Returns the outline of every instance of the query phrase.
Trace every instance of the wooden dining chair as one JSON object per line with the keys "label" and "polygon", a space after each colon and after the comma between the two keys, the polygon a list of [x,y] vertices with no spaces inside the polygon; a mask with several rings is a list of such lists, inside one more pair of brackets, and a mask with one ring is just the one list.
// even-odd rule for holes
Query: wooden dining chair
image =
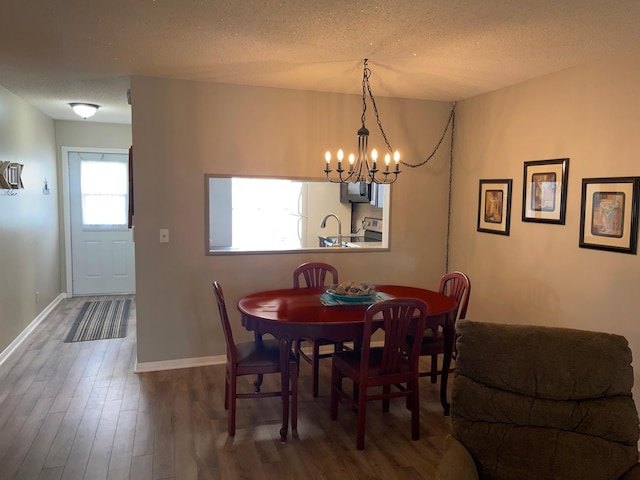
{"label": "wooden dining chair", "polygon": [[[457,320],[465,318],[469,300],[471,288],[471,284],[467,275],[459,271],[455,271],[446,274],[441,277],[439,292],[444,294],[456,300],[457,304],[454,321],[454,331]],[[438,369],[438,356],[444,354],[445,346],[442,328],[434,328],[425,333],[423,337],[420,356],[431,356],[431,366],[429,371],[420,372],[420,377],[430,376],[431,383],[436,383],[438,375],[442,375],[442,368]],[[452,358],[455,358],[455,335],[453,336],[453,343]],[[449,368],[449,373],[455,370]]]}
{"label": "wooden dining chair", "polygon": [[[332,284],[338,284],[338,273],[336,268],[331,265],[320,262],[308,262],[302,264],[295,269],[293,275],[293,287],[296,288],[328,286]],[[311,364],[312,374],[312,388],[313,396],[317,398],[319,391],[318,383],[319,369],[319,359],[330,357],[333,352],[329,353],[320,353],[320,347],[324,345],[333,345],[334,351],[339,351],[343,349],[343,342],[333,342],[328,340],[320,339],[313,340],[304,338],[296,341],[295,350],[296,355]],[[308,342],[311,346],[311,355],[305,353],[302,349],[302,342]]]}
{"label": "wooden dining chair", "polygon": [[[356,449],[360,450],[364,449],[366,410],[367,401],[382,400],[382,410],[388,412],[391,398],[406,397],[407,406],[411,411],[411,428],[413,441],[419,439],[420,434],[419,411],[419,388],[418,365],[420,349],[420,341],[426,326],[428,307],[424,301],[412,298],[395,298],[372,305],[366,311],[364,321],[364,333],[361,350],[334,352],[332,359],[330,416],[335,421],[338,416],[338,405],[341,398],[346,399],[357,411]],[[380,347],[371,347],[371,336],[378,327],[384,328],[384,345]],[[342,388],[342,381],[345,377],[350,379],[354,382],[353,396]],[[408,335],[413,335],[416,340],[408,352]],[[371,387],[382,387],[374,390],[369,392]]]}
{"label": "wooden dining chair", "polygon": [[[237,377],[245,375],[259,375],[261,380],[263,374],[273,374],[281,372],[279,342],[274,339],[258,339],[254,341],[235,344],[227,312],[223,291],[219,283],[214,280],[213,289],[216,297],[227,348],[226,365],[225,397],[224,401],[225,409],[229,409],[228,420],[228,436],[235,436],[236,412],[236,400],[246,398],[274,397],[282,395],[281,391],[260,392],[260,382],[254,382],[255,391],[251,393],[237,393]],[[291,407],[291,423],[292,429],[297,429],[297,392],[298,364],[296,356],[291,354],[289,359]]]}

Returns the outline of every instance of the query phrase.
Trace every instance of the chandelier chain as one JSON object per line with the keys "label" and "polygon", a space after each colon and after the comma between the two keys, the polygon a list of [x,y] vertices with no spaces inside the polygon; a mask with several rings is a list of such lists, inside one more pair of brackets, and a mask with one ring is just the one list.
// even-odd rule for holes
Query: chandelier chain
{"label": "chandelier chain", "polygon": [[[377,123],[388,150],[393,153],[393,149],[382,126],[374,96],[373,95],[369,81],[369,77],[370,71],[367,66],[367,62],[365,58],[365,73],[363,77],[363,103],[362,124],[364,127],[365,121],[365,116],[366,106],[364,90],[365,85],[375,113]],[[446,125],[441,137],[440,138],[433,151],[425,160],[417,164],[411,164],[404,161],[400,161],[401,164],[411,168],[416,168],[425,165],[435,155],[442,143],[451,125],[453,124],[455,116],[455,102],[454,102]]]}
{"label": "chandelier chain", "polygon": [[[367,65],[367,59],[365,59],[364,64],[364,70],[362,84],[362,101],[363,109],[361,117],[362,127],[365,128],[365,114],[367,109],[366,100],[366,91],[368,89],[370,94],[371,92],[369,85],[369,80],[370,70]],[[375,109],[375,102],[374,107]],[[376,114],[377,116],[377,109]]]}
{"label": "chandelier chain", "polygon": [[[379,129],[386,144],[387,148],[390,152],[393,152],[392,146],[390,144],[382,126],[377,107],[368,79],[368,75],[364,78],[366,78],[366,85],[369,95],[374,111]],[[363,126],[364,124],[364,111],[363,113]],[[364,94],[363,96],[363,103],[364,101]]]}
{"label": "chandelier chain", "polygon": [[423,161],[417,164],[411,164],[401,161],[400,163],[408,167],[412,168],[416,168],[424,165],[431,160],[438,150],[442,143],[450,127],[451,127],[453,133],[453,126],[455,119],[455,107],[456,105],[454,101],[450,114],[450,115],[442,135],[439,140],[431,154]]}
{"label": "chandelier chain", "polygon": [[447,215],[446,251],[445,262],[445,272],[449,273],[450,246],[451,225],[452,205],[452,191],[453,179],[454,145],[455,123],[455,102],[450,116],[451,128],[450,151],[449,181]]}

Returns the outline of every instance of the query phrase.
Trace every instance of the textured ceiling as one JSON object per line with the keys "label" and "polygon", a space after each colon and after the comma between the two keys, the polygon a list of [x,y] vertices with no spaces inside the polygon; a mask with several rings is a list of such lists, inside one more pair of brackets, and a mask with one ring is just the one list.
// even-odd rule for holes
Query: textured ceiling
{"label": "textured ceiling", "polygon": [[0,84],[54,119],[78,120],[67,104],[78,100],[102,105],[92,122],[130,123],[130,110],[126,96],[130,74],[345,93],[361,93],[362,60],[367,57],[372,71],[371,84],[374,95],[450,101],[459,100],[603,57],[631,51],[640,44],[640,1],[636,0],[348,0],[264,0],[260,1],[184,0],[3,0],[0,18]]}

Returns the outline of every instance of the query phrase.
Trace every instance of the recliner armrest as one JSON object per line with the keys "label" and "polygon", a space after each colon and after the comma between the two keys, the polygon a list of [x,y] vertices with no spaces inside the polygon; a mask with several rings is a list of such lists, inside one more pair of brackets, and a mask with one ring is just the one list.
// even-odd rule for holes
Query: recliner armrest
{"label": "recliner armrest", "polygon": [[[445,448],[442,459],[438,467],[436,480],[478,480],[479,478],[476,465],[471,455],[464,445],[448,434],[446,438]],[[630,478],[635,479],[635,477]]]}

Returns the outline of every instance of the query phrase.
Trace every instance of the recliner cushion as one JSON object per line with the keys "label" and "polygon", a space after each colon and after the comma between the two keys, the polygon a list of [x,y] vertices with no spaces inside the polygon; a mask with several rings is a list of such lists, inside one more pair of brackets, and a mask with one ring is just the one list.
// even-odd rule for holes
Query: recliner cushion
{"label": "recliner cushion", "polygon": [[[467,321],[461,321],[457,327],[457,347],[465,352],[464,356],[456,359],[456,371],[486,385],[503,390],[556,400],[576,400],[630,393],[634,380],[631,366],[632,356],[626,339],[618,335],[564,328],[501,324]],[[465,357],[473,360],[467,362]]]}
{"label": "recliner cushion", "polygon": [[480,479],[489,480],[618,480],[637,460],[638,452],[635,446],[623,445],[600,438],[559,429],[523,426],[511,424],[482,422],[457,417],[453,421],[454,438],[458,439],[469,451],[477,463]]}
{"label": "recliner cushion", "polygon": [[544,399],[495,389],[475,381],[469,377],[458,374],[455,379],[455,388],[452,393],[452,402],[455,406],[456,416],[489,423],[499,423],[546,428],[554,428],[593,436],[635,447],[640,434],[635,404],[631,395],[618,395],[611,397],[588,399],[577,401],[561,401]]}

